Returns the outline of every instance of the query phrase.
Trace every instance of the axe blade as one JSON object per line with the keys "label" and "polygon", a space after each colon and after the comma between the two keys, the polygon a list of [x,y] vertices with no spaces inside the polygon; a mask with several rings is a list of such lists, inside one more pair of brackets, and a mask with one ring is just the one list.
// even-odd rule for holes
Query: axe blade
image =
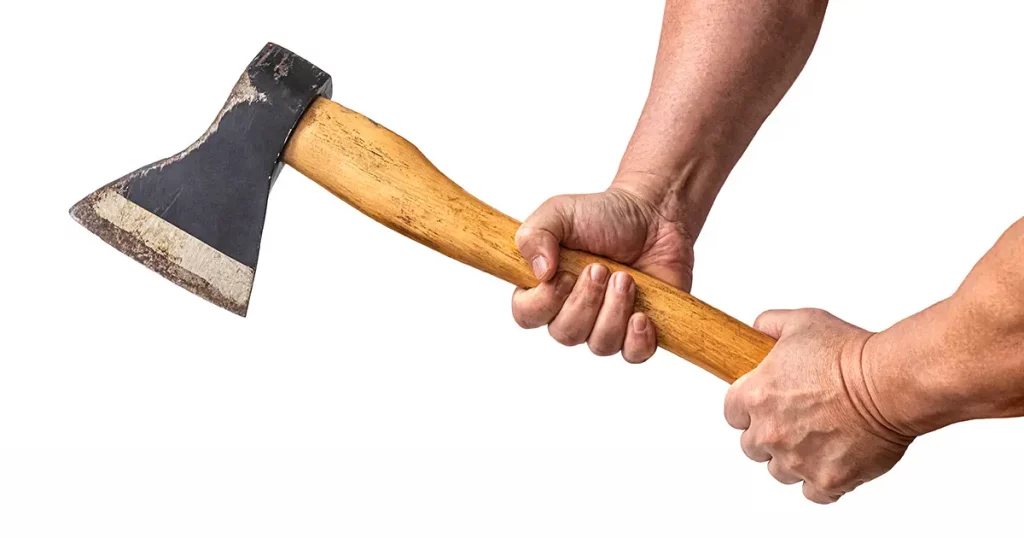
{"label": "axe blade", "polygon": [[327,73],[282,47],[269,43],[259,52],[242,75],[213,123],[197,141],[177,154],[132,172],[92,193],[71,208],[70,213],[75,220],[109,244],[178,285],[240,316],[246,315],[256,268],[269,193],[281,167],[280,156],[302,114],[318,96],[331,97],[331,78]]}

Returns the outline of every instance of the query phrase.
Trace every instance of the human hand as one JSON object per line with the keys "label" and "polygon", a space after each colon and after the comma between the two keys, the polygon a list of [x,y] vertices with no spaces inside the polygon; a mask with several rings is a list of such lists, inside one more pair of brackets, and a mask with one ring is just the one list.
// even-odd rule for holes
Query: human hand
{"label": "human hand", "polygon": [[678,220],[667,218],[659,208],[642,194],[627,187],[614,187],[597,194],[557,196],[546,201],[521,226],[516,236],[517,246],[542,283],[533,289],[516,289],[512,301],[513,317],[523,328],[536,328],[547,325],[551,337],[564,345],[573,346],[586,342],[594,354],[605,356],[621,352],[626,360],[633,363],[643,362],[656,351],[656,329],[644,313],[633,313],[636,290],[631,277],[625,271],[610,275],[607,268],[598,264],[587,267],[578,278],[557,271],[560,245],[597,254],[628,265],[680,288],[688,291],[692,282],[693,242]]}
{"label": "human hand", "polygon": [[823,504],[831,503],[860,485],[885,473],[899,461],[913,438],[897,432],[888,423],[867,387],[862,367],[862,350],[874,334],[851,325],[821,310],[804,309],[767,311],[755,321],[754,327],[779,341],[758,368],[741,378],[730,389],[725,400],[725,417],[730,426],[744,431],[741,437],[741,448],[751,460],[768,463],[768,473],[784,484],[803,482],[803,493],[809,500]]}

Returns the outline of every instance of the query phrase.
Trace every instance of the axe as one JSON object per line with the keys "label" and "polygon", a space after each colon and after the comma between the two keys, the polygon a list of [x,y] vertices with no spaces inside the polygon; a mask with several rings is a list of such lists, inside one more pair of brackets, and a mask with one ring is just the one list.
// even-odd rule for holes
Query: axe
{"label": "axe", "polygon": [[[475,198],[436,169],[414,145],[372,120],[331,101],[331,76],[290,51],[270,42],[259,52],[239,79],[213,123],[199,139],[179,153],[139,169],[93,192],[70,209],[73,218],[107,243],[180,286],[240,316],[247,314],[270,190],[283,164],[288,164],[374,220],[438,252],[523,288],[538,285],[529,264],[520,255],[513,240],[520,223]],[[772,339],[681,290],[621,264],[588,253],[562,249],[559,268],[576,275],[589,264],[602,263],[612,271],[627,271],[637,286],[636,308],[649,316],[657,328],[659,346],[694,363],[729,383],[756,367],[775,344]]]}

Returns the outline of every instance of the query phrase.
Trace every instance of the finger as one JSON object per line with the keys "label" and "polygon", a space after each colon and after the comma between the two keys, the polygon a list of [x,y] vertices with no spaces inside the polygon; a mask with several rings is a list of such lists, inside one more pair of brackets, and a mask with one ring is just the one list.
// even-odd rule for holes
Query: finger
{"label": "finger", "polygon": [[804,480],[793,471],[783,464],[780,458],[773,457],[768,463],[768,472],[778,481],[787,485],[796,484],[802,480]]}
{"label": "finger", "polygon": [[688,262],[679,261],[668,263],[661,261],[666,258],[673,259],[676,257],[671,255],[659,256],[653,252],[646,253],[651,259],[656,261],[639,263],[636,268],[645,273],[684,291],[689,292],[692,286],[693,277],[692,260]]}
{"label": "finger", "polygon": [[780,310],[769,310],[764,312],[756,318],[753,328],[778,340],[786,333],[793,323],[795,310]]}
{"label": "finger", "polygon": [[570,274],[562,272],[558,274],[554,279],[540,283],[536,288],[529,289],[517,288],[513,294],[512,305],[513,317],[522,328],[533,329],[546,325],[552,321],[556,316],[575,285],[575,278]]}
{"label": "finger", "polygon": [[622,351],[623,357],[628,363],[639,364],[644,362],[654,354],[657,348],[656,328],[647,315],[641,312],[636,312],[630,317]]}
{"label": "finger", "polygon": [[585,342],[591,333],[603,302],[609,273],[607,268],[599,264],[594,264],[585,268],[578,279],[574,288],[553,321],[549,325],[549,334],[558,342],[568,346],[574,346]]}
{"label": "finger", "polygon": [[857,479],[842,488],[843,493],[849,493],[853,491],[860,486],[864,484],[870,480],[864,479]]}
{"label": "finger", "polygon": [[750,378],[751,372],[743,376],[733,383],[729,389],[725,398],[724,411],[725,419],[730,426],[736,429],[745,430],[749,428],[751,420],[744,401],[745,386]]}
{"label": "finger", "polygon": [[607,286],[602,306],[599,312],[593,328],[587,340],[590,350],[598,356],[607,356],[615,354],[622,350],[630,317],[633,313],[636,294],[635,285],[630,275],[625,272],[618,272],[612,275]]}
{"label": "finger", "polygon": [[758,442],[756,438],[756,434],[751,429],[747,429],[741,436],[740,442],[741,448],[746,456],[752,460],[758,462],[767,462],[773,457],[766,447]]}
{"label": "finger", "polygon": [[818,504],[830,504],[836,502],[842,495],[842,493],[837,493],[827,492],[818,488],[812,484],[805,481],[803,485],[803,495],[809,500]]}
{"label": "finger", "polygon": [[537,279],[543,281],[550,279],[557,272],[559,245],[571,228],[571,205],[566,197],[555,197],[547,201],[525,220],[517,231],[515,238],[519,251],[529,263]]}

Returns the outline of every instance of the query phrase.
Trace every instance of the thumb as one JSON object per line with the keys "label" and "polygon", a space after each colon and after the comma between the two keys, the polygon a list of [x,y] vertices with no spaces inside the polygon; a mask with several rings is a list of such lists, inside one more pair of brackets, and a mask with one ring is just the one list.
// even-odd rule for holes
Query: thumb
{"label": "thumb", "polygon": [[778,309],[776,310],[769,310],[764,312],[756,318],[753,328],[777,340],[778,340],[793,330],[797,324],[796,315],[797,311],[793,310],[788,310]]}
{"label": "thumb", "polygon": [[529,263],[537,279],[541,281],[546,281],[556,274],[559,256],[559,245],[572,230],[572,199],[563,195],[548,200],[523,222],[516,234],[516,243],[520,252]]}

